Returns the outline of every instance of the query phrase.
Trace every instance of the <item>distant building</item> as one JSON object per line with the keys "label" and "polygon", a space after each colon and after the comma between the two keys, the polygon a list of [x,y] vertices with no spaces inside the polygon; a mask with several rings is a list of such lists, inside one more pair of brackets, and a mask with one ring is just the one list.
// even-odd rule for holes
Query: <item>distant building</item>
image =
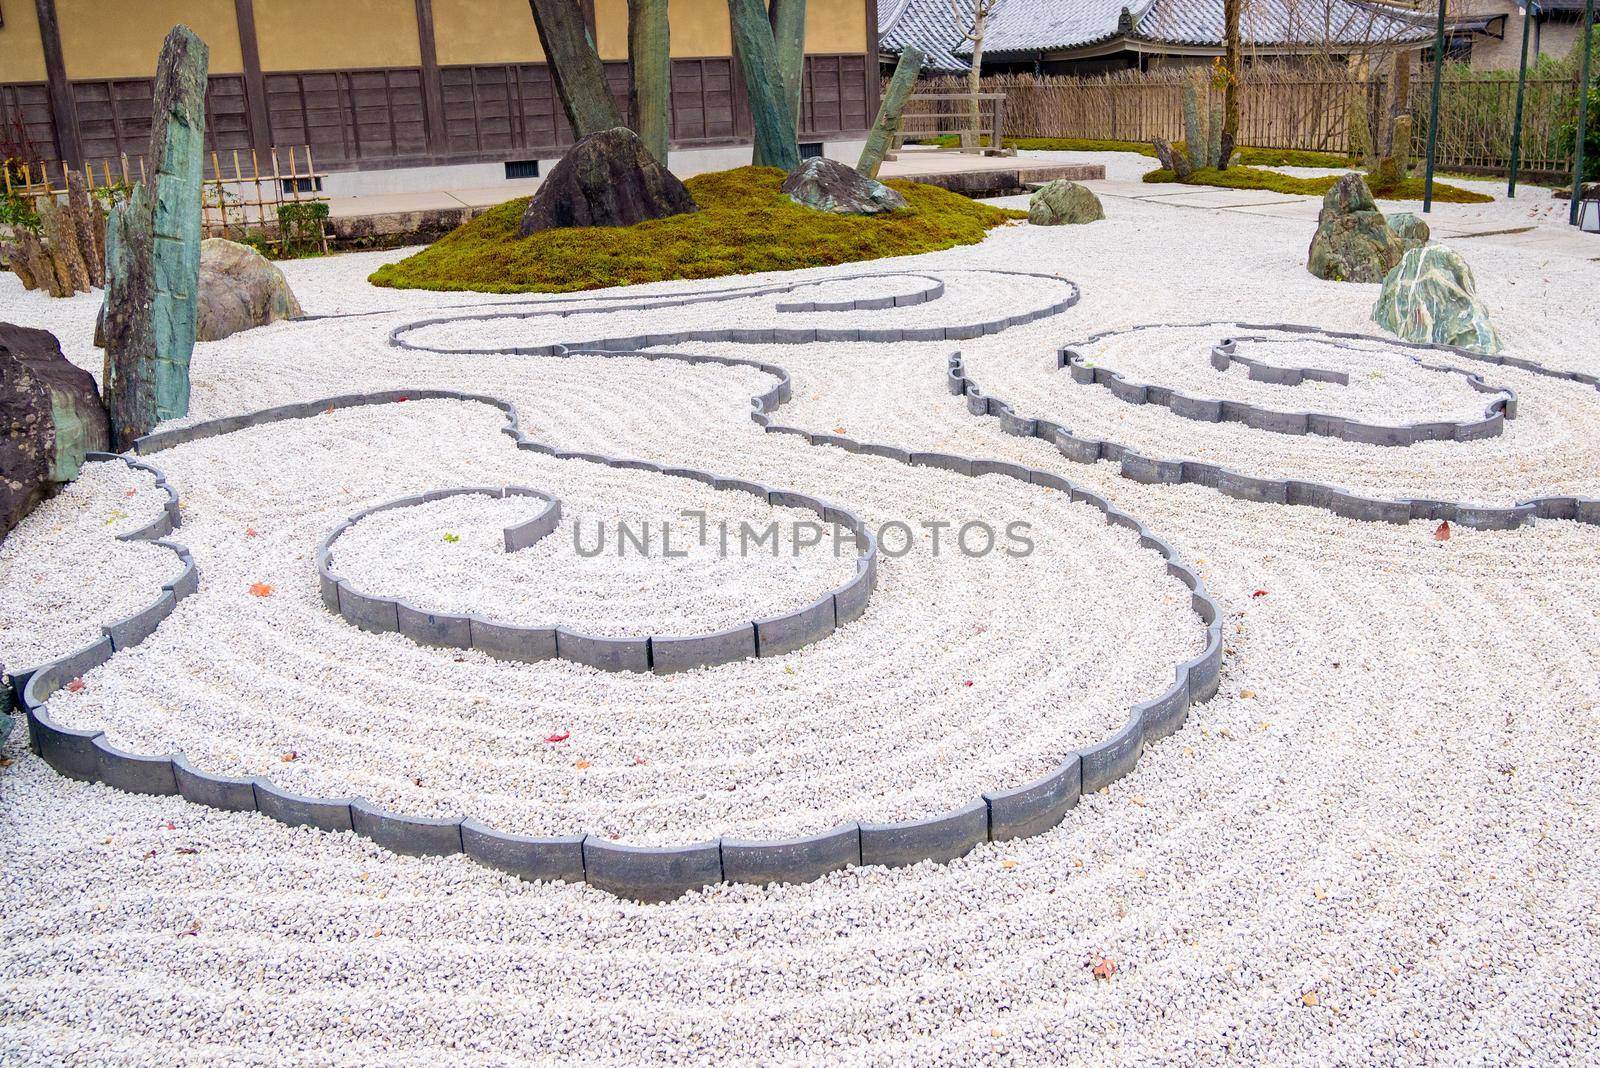
{"label": "distant building", "polygon": [[1473,0],[1467,13],[1447,17],[1448,47],[1452,58],[1486,70],[1517,70],[1521,60],[1522,41],[1528,6],[1533,5],[1527,61],[1532,64],[1540,57],[1564,57],[1570,54],[1580,38],[1585,0]]}
{"label": "distant building", "polygon": [[[1005,0],[990,21],[982,58],[983,73],[1022,73],[1088,75],[1121,70],[1204,64],[1223,53],[1223,0]],[[1240,36],[1252,58],[1311,56],[1342,58],[1356,53],[1419,48],[1433,35],[1412,16],[1366,0],[1252,0],[1244,5]],[[880,55],[891,63],[905,45],[915,43],[939,59],[932,68],[970,69],[971,50],[947,0],[879,0]],[[970,25],[970,0],[963,0],[963,19]]]}
{"label": "distant building", "polygon": [[[92,164],[146,152],[155,64],[163,38],[176,21],[190,25],[210,47],[206,145],[223,155],[310,145],[318,168],[337,172],[339,190],[428,187],[440,177],[415,172],[449,165],[457,182],[485,184],[558,157],[572,139],[524,0],[0,0],[0,154]],[[744,85],[734,65],[727,0],[671,0],[672,145],[690,170],[736,164],[752,133]],[[809,0],[805,84],[800,120],[802,142],[858,146],[873,119],[879,97],[877,0]],[[627,74],[627,0],[580,0],[586,21],[625,114]]]}

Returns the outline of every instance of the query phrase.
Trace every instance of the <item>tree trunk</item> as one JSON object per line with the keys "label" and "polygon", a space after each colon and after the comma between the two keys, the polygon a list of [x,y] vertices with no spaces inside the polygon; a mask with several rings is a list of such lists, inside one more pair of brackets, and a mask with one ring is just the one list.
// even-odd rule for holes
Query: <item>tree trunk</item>
{"label": "tree trunk", "polygon": [[603,65],[594,47],[581,12],[575,0],[529,0],[533,19],[556,89],[576,139],[624,124],[610,93]]}
{"label": "tree trunk", "polygon": [[786,97],[795,120],[797,137],[800,120],[804,65],[807,0],[771,0],[770,20]]}
{"label": "tree trunk", "polygon": [[968,74],[968,92],[973,95],[968,107],[968,126],[970,133],[962,136],[963,147],[979,148],[979,129],[981,122],[980,106],[976,96],[981,90],[981,64],[988,11],[987,0],[976,0],[973,25],[970,36],[973,46],[971,64]]}
{"label": "tree trunk", "polygon": [[746,86],[750,112],[755,133],[753,159],[754,165],[776,167],[788,172],[794,170],[800,163],[794,116],[790,110],[777,60],[776,46],[763,0],[728,0],[735,52],[738,57]]}
{"label": "tree trunk", "polygon": [[884,98],[855,170],[864,176],[875,179],[899,127],[901,115],[906,101],[914,87],[924,61],[924,54],[914,46],[906,46],[902,52],[894,72],[886,88]]}
{"label": "tree trunk", "polygon": [[1216,167],[1226,169],[1235,148],[1240,124],[1239,84],[1242,77],[1242,64],[1240,30],[1240,14],[1243,0],[1224,0],[1225,44],[1224,64],[1228,80],[1224,91],[1223,118]]}
{"label": "tree trunk", "polygon": [[628,0],[629,18],[630,122],[649,151],[665,167],[668,163],[670,132],[671,67],[668,13],[668,0]]}

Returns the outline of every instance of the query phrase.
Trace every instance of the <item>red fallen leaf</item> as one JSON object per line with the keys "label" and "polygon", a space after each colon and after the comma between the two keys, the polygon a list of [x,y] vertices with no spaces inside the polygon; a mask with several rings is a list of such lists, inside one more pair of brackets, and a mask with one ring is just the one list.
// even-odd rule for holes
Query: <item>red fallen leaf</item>
{"label": "red fallen leaf", "polygon": [[252,537],[252,538],[257,536],[257,532],[254,527],[250,527],[246,529],[245,534],[246,537]]}
{"label": "red fallen leaf", "polygon": [[86,685],[81,677],[73,679],[67,683],[65,688],[70,692],[75,693],[83,691]]}
{"label": "red fallen leaf", "polygon": [[165,829],[170,830],[176,830],[176,826],[174,822],[169,820],[164,825]]}
{"label": "red fallen leaf", "polygon": [[963,686],[970,687],[974,685],[973,680],[963,680]]}
{"label": "red fallen leaf", "polygon": [[1268,591],[1264,589],[1256,589],[1251,595],[1252,599],[1259,598],[1267,595]]}
{"label": "red fallen leaf", "polygon": [[842,426],[838,426],[834,428],[836,433],[841,434],[846,434],[846,428]]}
{"label": "red fallen leaf", "polygon": [[143,859],[147,860],[154,858],[157,854],[157,849],[150,849],[146,854],[145,852]]}
{"label": "red fallen leaf", "polygon": [[175,852],[180,855],[197,855],[199,851],[195,848],[191,847],[180,847],[175,850]]}
{"label": "red fallen leaf", "polygon": [[280,762],[292,762],[298,759],[298,753],[295,751],[290,751],[283,754],[280,758]]}
{"label": "red fallen leaf", "polygon": [[402,403],[408,401],[409,398],[406,396],[401,396],[397,398],[397,403]]}
{"label": "red fallen leaf", "polygon": [[570,736],[570,731],[557,734],[553,734],[544,739],[548,743],[558,743],[566,741]]}
{"label": "red fallen leaf", "polygon": [[636,756],[634,759],[634,766],[640,766],[645,765],[648,763],[645,758]]}
{"label": "red fallen leaf", "polygon": [[1451,536],[1451,528],[1449,522],[1446,520],[1440,522],[1434,533],[1434,540],[1441,542],[1448,541]]}
{"label": "red fallen leaf", "polygon": [[268,597],[273,594],[274,588],[269,584],[262,582],[255,582],[249,588],[249,593],[258,597]]}
{"label": "red fallen leaf", "polygon": [[124,495],[127,498],[134,498],[137,494],[137,490],[127,490]]}
{"label": "red fallen leaf", "polygon": [[1091,968],[1092,974],[1097,980],[1109,980],[1117,971],[1117,965],[1113,959],[1101,957],[1097,959]]}

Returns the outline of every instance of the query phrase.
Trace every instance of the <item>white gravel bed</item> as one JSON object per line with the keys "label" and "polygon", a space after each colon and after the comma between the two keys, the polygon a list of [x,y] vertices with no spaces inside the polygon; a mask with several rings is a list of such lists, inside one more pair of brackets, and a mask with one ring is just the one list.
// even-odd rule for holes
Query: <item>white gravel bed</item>
{"label": "white gravel bed", "polygon": [[856,572],[855,537],[836,531],[812,512],[772,507],[749,494],[722,492],[684,478],[661,478],[639,481],[630,495],[562,497],[562,525],[534,545],[507,553],[503,537],[504,528],[530,519],[547,505],[541,498],[462,495],[373,514],[343,533],[334,544],[333,570],[367,594],[403,599],[425,611],[464,614],[526,626],[562,626],[598,636],[697,636],[797,611],[847,582]]}
{"label": "white gravel bed", "polygon": [[[412,815],[470,814],[517,833],[595,833],[646,844],[684,843],[724,834],[780,838],[829,829],[852,818],[879,821],[935,816],[990,790],[1027,783],[1123,724],[1132,705],[1169,687],[1175,665],[1201,652],[1205,630],[1159,556],[1088,506],[996,475],[977,480],[802,445],[757,473],[769,485],[815,491],[858,512],[869,524],[951,522],[936,556],[928,533],[909,554],[880,561],[879,584],[864,616],[831,637],[787,656],[662,677],[600,672],[563,661],[521,665],[360,632],[322,606],[310,560],[317,542],[341,519],[370,504],[436,487],[518,483],[622,515],[659,500],[671,516],[690,503],[732,518],[774,513],[748,496],[670,477],[520,452],[499,432],[499,411],[463,401],[412,401],[264,427],[178,447],[155,457],[186,501],[183,536],[202,568],[203,584],[149,640],[85,676],[86,688],[50,702],[64,726],[104,728],[115,743],[135,752],[181,751],[213,773],[266,774],[297,791],[325,796],[355,793]],[[628,570],[587,583],[565,547],[553,544],[538,599],[596,622],[646,601],[649,591],[621,593]],[[964,557],[951,541],[968,520],[992,520],[1003,551],[1010,522],[1032,525],[1033,554]],[[731,586],[682,609],[683,626],[730,611]],[[544,437],[563,438],[560,411],[534,408],[524,416]],[[675,390],[676,437],[687,444],[698,404]],[[759,571],[775,560],[725,562],[702,577]],[[688,447],[679,458],[709,468],[725,462]],[[832,579],[854,563],[828,554],[823,571]],[[638,581],[684,595],[671,577]],[[374,577],[376,565],[362,565],[356,585]]]}
{"label": "white gravel bed", "polygon": [[0,541],[0,662],[15,670],[29,669],[88,645],[100,636],[101,626],[123,618],[155,601],[162,584],[179,573],[183,567],[171,550],[145,543],[118,541],[116,536],[141,528],[159,515],[168,498],[155,487],[154,477],[117,461],[85,463],[79,478],[48,499]]}
{"label": "white gravel bed", "polygon": [[[461,859],[405,859],[365,841],[64,780],[10,738],[1,775],[0,1042],[17,1063],[498,1064],[513,1059],[635,1063],[1549,1063],[1600,1058],[1600,882],[1600,634],[1596,528],[1555,521],[1508,533],[1357,523],[1314,510],[1237,501],[1197,486],[1142,486],[974,417],[943,386],[948,345],[718,346],[785,365],[796,377],[787,423],[1046,467],[1104,495],[1180,547],[1224,605],[1226,642],[1220,695],[1047,836],[980,848],[951,866],[851,870],[802,887],[714,887],[670,905],[637,906],[586,887],[524,884]],[[869,517],[1026,509],[1062,556],[1047,572],[914,554],[887,566],[872,611],[838,635],[781,664],[683,676],[683,701],[595,689],[595,673],[557,662],[527,671],[352,632],[317,603],[308,557],[320,532],[365,503],[437,486],[515,480],[567,491],[578,466],[505,453],[496,418],[454,405],[409,405],[231,436],[237,454],[198,443],[157,457],[185,494],[203,588],[147,644],[91,675],[86,693],[125,736],[201,749],[221,766],[263,766],[291,785],[325,780],[353,738],[368,767],[354,791],[419,806],[432,787],[430,754],[455,747],[530,773],[515,789],[564,810],[629,796],[616,779],[638,736],[659,742],[627,775],[656,774],[668,792],[724,774],[741,740],[754,755],[741,803],[814,761],[835,793],[840,749],[863,749],[886,790],[939,792],[972,746],[1002,766],[1084,711],[1053,687],[1083,653],[1048,640],[1079,611],[1118,600],[1102,653],[1124,672],[1166,634],[1131,557],[1095,562],[1116,544],[1086,510],[1019,487],[889,464],[754,431],[745,399],[771,382],[749,370],[670,367],[639,360],[510,360],[393,353],[381,338],[402,316],[277,326],[196,351],[196,413],[211,416],[357,388],[432,385],[497,392],[516,401],[529,431],[561,444],[708,468],[838,498]],[[1026,383],[1055,382],[1055,346],[1111,328],[1196,319],[1305,322],[1364,333],[1376,287],[1318,282],[1303,271],[1310,222],[1106,199],[1106,222],[1044,231],[1011,227],[979,246],[892,262],[908,270],[1027,264],[1083,283],[1083,304],[1053,321],[960,345],[983,385],[1012,400]],[[1600,371],[1600,293],[1588,245],[1534,244],[1521,235],[1459,242],[1510,350],[1562,367]],[[1529,483],[1592,485],[1597,421],[1577,390],[1492,367],[1521,397],[1525,415],[1460,460],[1404,448],[1419,466],[1384,482],[1513,499]],[[387,254],[285,264],[307,307],[482,297],[378,292],[359,281]],[[953,722],[950,767],[915,756],[902,777],[893,746]],[[1518,426],[1544,412],[1538,447],[1505,450]],[[1111,153],[1081,157],[1143,171],[1152,161]],[[1183,422],[1189,443],[1212,448],[1214,429]],[[1437,220],[1483,218],[1482,209],[1442,205]]]}
{"label": "white gravel bed", "polygon": [[[1464,375],[1428,369],[1417,362],[1445,365],[1426,350],[1351,339],[1336,339],[1221,324],[1208,329],[1215,336],[1202,338],[1208,328],[1175,330],[1155,328],[1112,335],[1079,349],[1088,364],[1116,372],[1131,382],[1171,387],[1192,397],[1241,401],[1276,411],[1307,411],[1392,426],[1440,421],[1471,422],[1481,420],[1493,396],[1473,389]],[[1293,386],[1251,380],[1245,365],[1237,362],[1221,373],[1209,362],[1213,345],[1228,337],[1238,338],[1238,357],[1280,368],[1312,368],[1346,373],[1347,384],[1308,380]],[[1480,373],[1493,383],[1492,368],[1484,364]]]}

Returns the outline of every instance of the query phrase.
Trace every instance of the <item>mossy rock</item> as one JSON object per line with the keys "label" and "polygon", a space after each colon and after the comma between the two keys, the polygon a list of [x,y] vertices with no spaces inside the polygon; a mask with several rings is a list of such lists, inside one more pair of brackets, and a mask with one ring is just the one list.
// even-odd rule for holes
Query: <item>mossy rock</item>
{"label": "mossy rock", "polygon": [[1400,261],[1406,247],[1376,207],[1376,203],[1364,180],[1357,174],[1347,174],[1340,177],[1325,195],[1318,226],[1308,252],[1307,270],[1316,277],[1335,281],[1379,283]]}
{"label": "mossy rock", "polygon": [[1083,185],[1064,179],[1058,179],[1045,184],[1030,197],[1028,220],[1033,225],[1083,224],[1104,219],[1103,207],[1098,197]]}
{"label": "mossy rock", "polygon": [[1413,213],[1407,212],[1387,213],[1384,218],[1400,240],[1407,251],[1425,246],[1431,238],[1431,230],[1428,224]]}

